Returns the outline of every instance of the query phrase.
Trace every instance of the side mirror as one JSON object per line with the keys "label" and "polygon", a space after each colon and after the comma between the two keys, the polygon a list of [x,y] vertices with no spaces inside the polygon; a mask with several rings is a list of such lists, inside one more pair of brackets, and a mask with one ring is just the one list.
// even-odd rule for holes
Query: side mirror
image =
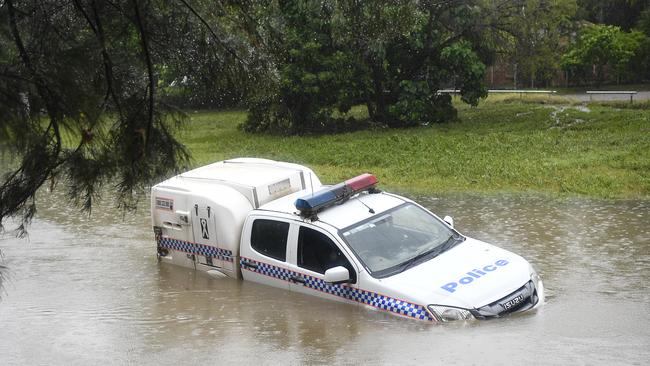
{"label": "side mirror", "polygon": [[452,217],[450,216],[445,216],[443,220],[444,221],[451,227],[453,228],[454,226],[454,221]]}
{"label": "side mirror", "polygon": [[348,269],[342,266],[338,266],[329,269],[325,271],[324,276],[324,281],[328,283],[336,284],[345,283],[350,280],[350,275]]}

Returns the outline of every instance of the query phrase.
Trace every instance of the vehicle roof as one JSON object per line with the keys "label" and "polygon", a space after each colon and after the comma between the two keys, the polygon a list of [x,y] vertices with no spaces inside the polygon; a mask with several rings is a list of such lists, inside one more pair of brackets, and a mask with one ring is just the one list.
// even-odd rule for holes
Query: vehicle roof
{"label": "vehicle roof", "polygon": [[[384,193],[371,194],[366,191],[352,197],[342,204],[330,207],[318,213],[318,221],[326,223],[338,229],[342,229],[380,213],[391,209],[407,201],[405,199],[395,195]],[[298,215],[298,211],[294,204],[296,199],[305,197],[311,194],[311,190],[303,190],[278,199],[261,206],[258,210],[274,211],[291,215]],[[371,207],[374,213],[369,212]]]}
{"label": "vehicle roof", "polygon": [[212,180],[226,181],[242,185],[256,186],[266,182],[273,182],[285,178],[288,170],[299,171],[303,167],[293,164],[283,163],[265,159],[240,158],[218,162],[197,168],[179,175],[179,177]]}

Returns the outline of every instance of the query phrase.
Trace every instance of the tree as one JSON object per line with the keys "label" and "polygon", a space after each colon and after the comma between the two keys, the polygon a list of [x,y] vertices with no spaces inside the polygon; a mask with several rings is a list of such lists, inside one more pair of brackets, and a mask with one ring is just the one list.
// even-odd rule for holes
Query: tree
{"label": "tree", "polygon": [[277,17],[280,26],[276,29],[262,31],[268,34],[272,34],[272,38],[264,41],[273,44],[273,48],[267,49],[269,58],[267,74],[269,78],[266,88],[259,88],[252,105],[249,121],[244,127],[250,131],[259,131],[272,130],[293,133],[327,130],[334,120],[331,113],[335,107],[342,112],[347,112],[351,105],[342,93],[347,88],[343,87],[350,79],[345,71],[351,65],[345,54],[335,47],[332,37],[332,8],[328,2],[314,1],[279,1],[277,8],[271,7],[270,13]]}
{"label": "tree", "polygon": [[632,69],[630,63],[646,37],[639,31],[623,32],[619,27],[602,25],[588,25],[582,29],[579,39],[562,58],[563,69],[584,75],[588,74],[588,69],[592,68],[597,87],[601,85],[605,79],[605,73],[608,69],[615,72],[618,80],[626,76],[626,72]]}
{"label": "tree", "polygon": [[341,3],[342,21],[336,26],[338,42],[350,53],[354,55],[366,73],[368,87],[363,96],[372,119],[392,127],[414,126],[434,122],[442,122],[455,118],[455,112],[449,96],[438,94],[437,90],[449,86],[460,89],[463,100],[474,105],[487,93],[482,82],[485,67],[476,51],[475,41],[472,37],[480,24],[481,10],[473,0],[443,3],[423,2],[377,2]]}
{"label": "tree", "polygon": [[242,4],[239,9],[245,24],[244,28],[251,44],[257,45],[256,51],[266,60],[263,71],[259,73],[256,91],[249,102],[249,116],[243,127],[246,131],[255,132],[271,131],[284,133],[327,132],[338,130],[347,120],[342,117],[333,117],[333,111],[346,114],[364,89],[362,72],[351,55],[336,45],[333,35],[335,10],[334,2],[324,1],[303,0],[297,1],[263,2],[255,4]]}
{"label": "tree", "polygon": [[640,14],[645,10],[649,8],[650,4],[647,0],[578,0],[578,11],[577,15],[578,19],[583,19],[589,22],[594,23],[617,26],[625,31],[629,31],[635,26]]}
{"label": "tree", "polygon": [[572,28],[571,18],[576,12],[576,0],[551,1],[547,0],[527,0],[521,2],[519,12],[516,17],[512,16],[513,22],[509,31],[513,36],[510,43],[504,51],[517,66],[518,74],[522,75],[521,79],[528,79],[528,87],[533,88],[539,85],[548,84],[555,76],[560,69],[559,60],[563,52],[562,41]]}
{"label": "tree", "polygon": [[643,33],[645,37],[640,47],[640,50],[631,64],[637,65],[635,70],[643,81],[650,80],[650,7],[641,12],[637,25],[637,30]]}
{"label": "tree", "polygon": [[250,34],[261,35],[262,43],[276,45],[266,49],[269,61],[268,82],[251,109],[245,128],[252,131],[278,130],[290,133],[321,130],[339,122],[331,116],[334,109],[345,114],[354,103],[366,105],[372,121],[391,127],[413,126],[452,119],[456,115],[449,96],[436,93],[442,86],[451,85],[460,88],[463,100],[475,105],[486,92],[482,80],[485,68],[480,47],[474,35],[482,15],[476,1],[446,2],[442,3],[411,1],[397,2],[386,1],[364,2],[303,0],[279,3],[277,10],[269,12],[274,16],[273,22],[261,21],[249,15],[261,13],[253,8],[243,8],[257,28]]}
{"label": "tree", "polygon": [[164,23],[154,25],[155,29],[165,34],[159,37],[167,49],[161,48],[164,52],[157,58],[158,62],[156,67],[161,101],[182,108],[220,108],[237,107],[243,105],[255,83],[251,81],[251,74],[247,67],[253,67],[255,61],[251,46],[239,35],[237,19],[232,19],[233,13],[229,7],[219,2],[204,0],[174,0],[159,8],[162,13],[158,16]]}
{"label": "tree", "polygon": [[226,42],[189,2],[118,0],[0,0],[0,147],[17,157],[4,169],[0,190],[0,230],[6,218],[15,215],[22,216],[21,232],[36,212],[36,191],[47,182],[52,187],[63,181],[71,199],[88,211],[104,185],[114,184],[119,207],[133,208],[143,187],[189,164],[189,154],[172,133],[184,120],[184,115],[162,101],[159,87],[169,69],[187,72],[195,60],[187,57],[188,44],[200,44],[202,51],[196,57],[210,53],[224,65],[237,65],[240,59],[231,42]]}

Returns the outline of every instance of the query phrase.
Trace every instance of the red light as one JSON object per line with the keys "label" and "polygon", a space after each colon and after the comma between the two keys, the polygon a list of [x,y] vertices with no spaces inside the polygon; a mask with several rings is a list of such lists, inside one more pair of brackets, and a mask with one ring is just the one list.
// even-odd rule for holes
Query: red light
{"label": "red light", "polygon": [[345,185],[349,187],[354,191],[357,191],[365,189],[377,184],[378,180],[373,174],[366,173],[350,179],[345,181]]}

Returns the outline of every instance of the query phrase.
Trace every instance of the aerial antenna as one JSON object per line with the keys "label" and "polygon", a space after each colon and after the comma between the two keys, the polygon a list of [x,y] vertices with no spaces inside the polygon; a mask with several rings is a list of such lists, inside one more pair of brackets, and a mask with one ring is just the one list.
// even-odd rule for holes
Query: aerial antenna
{"label": "aerial antenna", "polygon": [[369,211],[368,212],[372,214],[376,214],[375,213],[374,209],[373,209],[362,201],[360,196],[359,198],[358,196],[357,201],[359,202],[367,208],[368,208]]}

